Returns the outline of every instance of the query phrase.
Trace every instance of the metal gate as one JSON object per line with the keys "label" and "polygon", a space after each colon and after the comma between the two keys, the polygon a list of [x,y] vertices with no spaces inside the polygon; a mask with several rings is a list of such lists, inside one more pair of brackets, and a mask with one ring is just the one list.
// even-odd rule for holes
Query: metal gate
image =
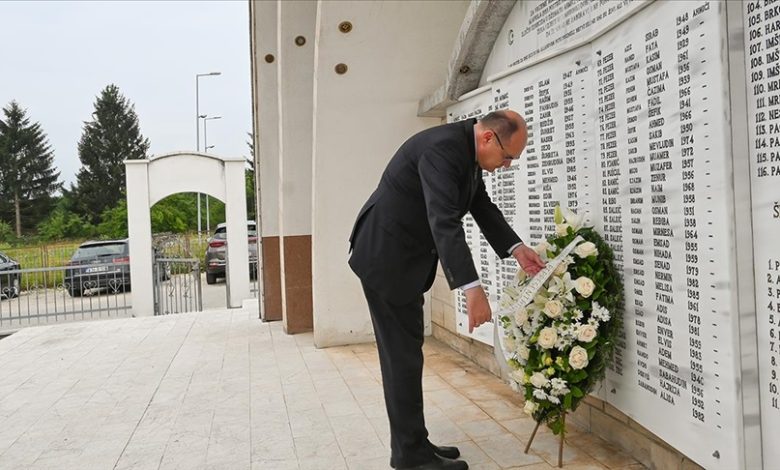
{"label": "metal gate", "polygon": [[200,267],[200,260],[192,258],[156,258],[153,267],[154,315],[163,315],[198,311],[202,311],[202,297]]}

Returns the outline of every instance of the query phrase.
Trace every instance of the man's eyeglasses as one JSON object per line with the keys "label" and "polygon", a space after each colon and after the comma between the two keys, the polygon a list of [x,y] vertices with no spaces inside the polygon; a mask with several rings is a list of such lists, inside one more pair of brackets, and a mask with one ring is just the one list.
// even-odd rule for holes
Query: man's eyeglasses
{"label": "man's eyeglasses", "polygon": [[489,129],[493,132],[493,135],[504,154],[504,159],[512,160],[516,160],[520,157],[518,156],[513,156],[509,155],[502,143],[497,133],[493,129]]}

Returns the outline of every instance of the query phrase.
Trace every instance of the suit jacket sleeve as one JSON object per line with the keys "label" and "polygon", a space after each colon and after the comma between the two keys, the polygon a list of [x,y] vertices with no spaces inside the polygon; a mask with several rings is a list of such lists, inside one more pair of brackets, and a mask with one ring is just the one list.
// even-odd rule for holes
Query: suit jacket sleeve
{"label": "suit jacket sleeve", "polygon": [[471,253],[465,240],[458,204],[462,187],[462,176],[468,173],[468,159],[453,158],[437,150],[429,150],[419,158],[418,171],[426,206],[426,211],[429,225],[448,284],[453,289],[479,279],[473,262]]}
{"label": "suit jacket sleeve", "polygon": [[487,194],[484,183],[480,177],[478,182],[478,186],[471,206],[470,211],[475,220],[486,239],[496,253],[501,259],[510,256],[509,249],[514,245],[520,242],[521,240],[509,225],[501,212],[491,200]]}

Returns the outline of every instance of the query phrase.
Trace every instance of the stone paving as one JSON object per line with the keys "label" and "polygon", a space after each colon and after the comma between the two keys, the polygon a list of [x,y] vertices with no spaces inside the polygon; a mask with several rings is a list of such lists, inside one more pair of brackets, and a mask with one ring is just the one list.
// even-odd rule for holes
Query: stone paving
{"label": "stone paving", "polygon": [[[366,470],[389,468],[389,437],[375,345],[369,344],[323,349],[314,348],[311,334],[285,335],[279,323],[261,323],[252,312],[240,309],[158,317],[87,322],[24,329],[0,342],[0,469],[285,469]],[[501,381],[434,339],[427,339],[424,383],[427,425],[434,443],[457,445],[473,470],[507,469],[539,470],[556,468],[558,440],[542,427],[529,454],[522,452],[535,423],[523,413],[521,399]],[[645,467],[594,436],[571,428],[564,453],[565,469],[640,469]]]}

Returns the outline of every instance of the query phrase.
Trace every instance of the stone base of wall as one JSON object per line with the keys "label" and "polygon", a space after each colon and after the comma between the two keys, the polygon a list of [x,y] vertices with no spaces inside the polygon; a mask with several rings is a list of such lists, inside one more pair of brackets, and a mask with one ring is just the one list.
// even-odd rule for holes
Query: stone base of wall
{"label": "stone base of wall", "polygon": [[[611,405],[593,396],[587,396],[573,414],[568,416],[567,420],[571,420],[581,430],[593,433],[620,448],[650,469],[677,470],[690,470],[702,468],[638,423]],[[448,288],[446,280],[439,269],[432,293],[432,328],[434,337],[470,359],[480,366],[498,376],[501,375],[492,347],[475,340],[459,335],[456,328],[454,301],[454,295]]]}

